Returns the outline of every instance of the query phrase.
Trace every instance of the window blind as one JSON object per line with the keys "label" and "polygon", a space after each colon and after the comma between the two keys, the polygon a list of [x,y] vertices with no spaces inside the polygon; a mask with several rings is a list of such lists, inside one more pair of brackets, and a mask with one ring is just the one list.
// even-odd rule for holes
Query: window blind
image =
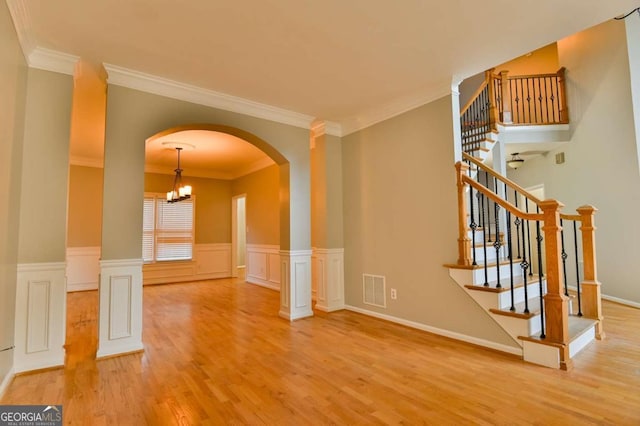
{"label": "window blind", "polygon": [[167,203],[163,196],[159,196],[145,197],[144,212],[143,241],[143,261],[148,262],[157,261],[188,260],[192,259],[193,235],[194,198],[176,203]]}

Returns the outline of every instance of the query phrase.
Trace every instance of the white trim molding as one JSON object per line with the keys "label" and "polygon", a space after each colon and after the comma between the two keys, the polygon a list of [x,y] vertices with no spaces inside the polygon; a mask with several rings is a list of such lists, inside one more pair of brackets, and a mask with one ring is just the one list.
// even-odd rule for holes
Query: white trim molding
{"label": "white trim molding", "polygon": [[97,358],[128,353],[143,350],[142,337],[142,267],[143,263],[142,259],[124,259],[120,260],[100,260],[99,317],[99,337]]}
{"label": "white trim molding", "polygon": [[75,72],[75,66],[80,57],[40,47],[36,47],[29,55],[27,59],[28,61],[29,67],[65,74],[73,76]]}
{"label": "white trim molding", "polygon": [[246,247],[245,278],[246,282],[279,291],[281,290],[281,279],[280,252],[279,245],[247,244]]}
{"label": "white trim molding", "polygon": [[284,318],[291,321],[302,318],[313,316],[311,292],[311,262],[312,250],[280,250],[281,274],[280,308],[279,315]]}
{"label": "white trim molding", "polygon": [[230,95],[223,93],[190,85],[115,65],[105,63],[104,66],[108,74],[108,83],[189,102],[255,117],[293,126],[308,129],[314,117],[307,115]]}
{"label": "white trim molding", "polygon": [[322,311],[329,312],[344,309],[345,304],[344,291],[344,248],[330,249],[313,248],[312,253],[312,287],[315,291],[315,295],[316,303],[315,308]]}
{"label": "white trim molding", "polygon": [[31,20],[24,2],[23,0],[7,0],[6,2],[11,15],[18,38],[24,57],[28,61],[30,53],[36,48],[36,44],[33,38]]}
{"label": "white trim molding", "polygon": [[66,260],[67,292],[93,290],[97,290],[99,285],[100,263],[100,259],[101,247],[68,247],[66,250]]}
{"label": "white trim molding", "polygon": [[66,336],[66,295],[65,262],[47,263],[19,264],[17,270],[16,309],[15,328],[14,369],[16,373],[64,365],[65,352],[64,347]]}
{"label": "white trim molding", "polygon": [[396,323],[412,328],[424,331],[441,336],[488,348],[515,355],[522,356],[522,348],[509,346],[467,335],[451,331],[430,326],[420,323],[392,316],[349,305],[345,305],[345,309],[362,314]]}

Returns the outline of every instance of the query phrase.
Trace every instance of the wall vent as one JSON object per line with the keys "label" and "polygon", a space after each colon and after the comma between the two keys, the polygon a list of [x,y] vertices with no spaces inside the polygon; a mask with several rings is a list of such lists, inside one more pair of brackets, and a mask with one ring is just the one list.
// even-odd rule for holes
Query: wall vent
{"label": "wall vent", "polygon": [[385,277],[376,275],[367,274],[363,274],[363,303],[370,305],[386,308],[386,288]]}

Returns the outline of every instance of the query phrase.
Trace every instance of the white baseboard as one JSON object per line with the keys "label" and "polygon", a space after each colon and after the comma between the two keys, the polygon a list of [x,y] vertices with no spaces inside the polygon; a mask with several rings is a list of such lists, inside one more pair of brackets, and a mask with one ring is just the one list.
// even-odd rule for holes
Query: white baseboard
{"label": "white baseboard", "polygon": [[[628,306],[640,309],[640,303],[608,295],[604,294],[601,294],[601,299],[605,300]],[[568,286],[568,289],[573,291],[577,291],[577,287],[575,286]]]}
{"label": "white baseboard", "polygon": [[640,303],[615,297],[602,294],[601,297],[604,300],[612,301],[613,302],[632,307],[640,309]]}
{"label": "white baseboard", "polygon": [[15,371],[13,367],[7,372],[7,374],[6,375],[0,384],[0,400],[1,400],[9,386],[15,376]]}
{"label": "white baseboard", "polygon": [[254,278],[250,278],[246,279],[247,283],[267,288],[273,290],[280,292],[280,286],[272,283]]}
{"label": "white baseboard", "polygon": [[434,327],[408,320],[388,315],[349,305],[345,305],[344,309],[385,320],[430,333],[476,345],[515,355],[522,356],[522,349],[518,347],[513,347],[470,336],[455,332]]}

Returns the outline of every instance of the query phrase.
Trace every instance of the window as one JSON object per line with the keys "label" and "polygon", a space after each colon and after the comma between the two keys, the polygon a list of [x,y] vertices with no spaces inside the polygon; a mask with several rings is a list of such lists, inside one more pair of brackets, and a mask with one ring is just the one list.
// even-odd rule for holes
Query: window
{"label": "window", "polygon": [[186,260],[192,259],[192,254],[194,229],[194,209],[195,197],[176,203],[166,203],[166,195],[160,194],[145,194],[144,203],[143,228],[143,262]]}

